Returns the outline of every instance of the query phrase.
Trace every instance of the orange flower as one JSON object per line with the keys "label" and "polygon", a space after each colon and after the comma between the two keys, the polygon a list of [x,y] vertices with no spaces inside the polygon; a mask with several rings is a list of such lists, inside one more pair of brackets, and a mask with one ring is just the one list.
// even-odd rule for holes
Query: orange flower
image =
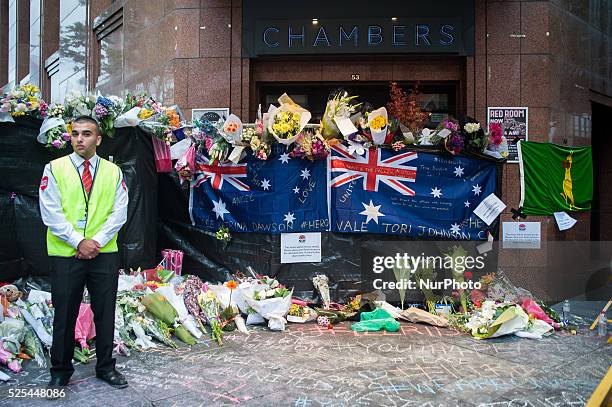
{"label": "orange flower", "polygon": [[180,118],[176,111],[172,109],[170,109],[165,113],[168,117],[170,126],[174,128],[178,128],[180,125]]}
{"label": "orange flower", "polygon": [[238,287],[237,283],[233,280],[231,280],[226,283],[227,288],[230,288],[228,289],[233,290],[237,288]]}

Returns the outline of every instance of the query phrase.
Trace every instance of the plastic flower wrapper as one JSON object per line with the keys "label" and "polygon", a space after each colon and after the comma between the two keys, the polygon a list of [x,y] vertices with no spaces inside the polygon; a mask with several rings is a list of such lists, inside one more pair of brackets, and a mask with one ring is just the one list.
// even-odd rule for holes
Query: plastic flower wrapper
{"label": "plastic flower wrapper", "polygon": [[524,310],[529,316],[542,321],[556,329],[560,329],[560,324],[556,322],[551,318],[547,314],[533,299],[529,298],[524,298],[521,303],[521,305]]}
{"label": "plastic flower wrapper", "polygon": [[147,335],[144,330],[142,326],[135,319],[129,325],[133,332],[136,337],[134,344],[140,348],[144,349],[154,348],[158,346],[151,340],[151,336]]}
{"label": "plastic flower wrapper", "polygon": [[41,99],[39,87],[29,84],[19,85],[10,90],[0,101],[0,112],[5,113],[2,121],[14,122],[13,117],[19,117],[27,115],[37,118],[44,118],[47,114],[46,110],[48,107],[45,102]]}
{"label": "plastic flower wrapper", "polygon": [[293,299],[287,317],[288,322],[300,323],[304,323],[308,321],[312,321],[317,319],[317,312],[313,309],[307,306],[306,302],[297,299]]}
{"label": "plastic flower wrapper", "polygon": [[21,372],[22,368],[21,363],[21,359],[17,358],[15,354],[10,351],[6,349],[4,340],[0,340],[0,362],[8,367],[12,372],[17,373]]}
{"label": "plastic flower wrapper", "polygon": [[173,306],[177,313],[179,322],[195,337],[199,339],[202,335],[202,333],[198,328],[195,321],[186,308],[182,296],[178,296],[175,292],[173,286],[166,286],[164,287],[160,287],[156,290],[156,294],[160,294],[166,298],[169,303]]}
{"label": "plastic flower wrapper", "polygon": [[280,106],[276,107],[271,106],[269,111],[268,124],[268,130],[278,142],[285,145],[289,145],[294,142],[297,136],[311,119],[311,113],[298,105],[285,93],[278,98]]}
{"label": "plastic flower wrapper", "polygon": [[331,301],[329,289],[329,278],[323,274],[314,276],[312,280],[315,288],[319,293],[321,297],[325,309],[329,309]]}
{"label": "plastic flower wrapper", "polygon": [[75,118],[82,115],[92,115],[93,110],[96,104],[96,98],[92,93],[83,94],[77,91],[71,91],[66,95],[64,103],[65,109],[65,116],[68,117]]}
{"label": "plastic flower wrapper", "polygon": [[480,123],[474,119],[470,117],[465,117],[461,122],[461,129],[464,136],[466,149],[478,153],[482,153],[486,145],[487,141],[484,131],[481,127]]}
{"label": "plastic flower wrapper", "polygon": [[379,145],[384,144],[387,136],[388,120],[388,116],[387,111],[384,106],[369,113],[367,117],[367,122],[374,145]]}
{"label": "plastic flower wrapper", "polygon": [[211,139],[209,138],[212,142],[208,150],[209,155],[211,163],[222,162],[226,161],[230,152],[231,145],[223,138]]}
{"label": "plastic flower wrapper", "polygon": [[294,148],[290,154],[291,157],[305,159],[309,159],[310,161],[319,160],[326,158],[330,151],[330,148],[326,141],[318,132],[314,134],[306,131],[299,134]]}
{"label": "plastic flower wrapper", "polygon": [[[244,291],[243,296],[249,307],[262,317],[268,321],[268,327],[273,330],[284,330],[286,322],[284,318],[287,314],[291,306],[291,299],[293,290],[290,291],[283,287],[272,290],[267,290],[254,291],[252,294]],[[271,291],[275,293],[273,297],[266,296]]]}
{"label": "plastic flower wrapper", "polygon": [[113,351],[119,354],[125,356],[130,356],[129,348],[135,349],[136,345],[135,344],[130,336],[129,329],[130,329],[125,323],[123,314],[122,309],[119,304],[116,304],[115,309],[115,313],[114,336],[113,342],[115,346]]}
{"label": "plastic flower wrapper", "polygon": [[176,310],[174,308],[162,294],[155,292],[157,293],[148,294],[141,298],[140,301],[146,308],[151,314],[166,324],[171,326],[174,325],[175,320],[177,316]]}
{"label": "plastic flower wrapper", "polygon": [[220,345],[222,345],[222,337],[223,335],[220,318],[221,305],[213,291],[208,289],[208,285],[204,284],[198,296],[198,303],[208,322],[211,328],[211,338]]}
{"label": "plastic flower wrapper", "polygon": [[[122,113],[115,119],[114,124],[114,128],[134,127],[138,126],[139,123],[147,117],[140,118],[139,113],[143,110],[141,107],[135,106],[126,112]],[[154,112],[150,111],[152,113],[148,117]]]}
{"label": "plastic flower wrapper", "polygon": [[513,304],[496,304],[491,301],[485,301],[482,306],[469,320],[465,327],[471,329],[472,336],[478,339],[482,339],[493,338],[518,332],[527,329],[529,324],[529,317],[520,306]]}
{"label": "plastic flower wrapper", "polygon": [[490,123],[488,127],[488,132],[486,135],[485,148],[483,153],[494,157],[500,159],[505,158],[509,155],[508,147],[508,143],[506,138],[503,133],[503,128],[501,124],[497,123]]}
{"label": "plastic flower wrapper", "polygon": [[95,326],[93,322],[94,316],[90,304],[81,303],[75,327],[75,338],[76,342],[80,345],[82,349],[88,349],[89,345],[87,344],[87,340],[94,338],[96,334],[95,331]]}
{"label": "plastic flower wrapper", "polygon": [[[44,322],[48,318],[42,310],[40,304],[31,304],[20,299],[14,303],[20,308],[22,316],[26,321],[34,330],[36,334],[45,347],[50,348],[52,344],[52,337],[51,333],[52,325],[47,329]],[[51,316],[49,322],[52,324],[52,316]],[[44,305],[42,305],[42,306],[44,310]],[[42,304],[47,305],[43,302]]]}
{"label": "plastic flower wrapper", "polygon": [[245,148],[249,146],[250,142],[246,142],[242,140],[243,124],[240,118],[234,114],[231,114],[224,122],[221,129],[221,135],[227,142],[233,146],[233,148],[228,158],[231,161],[236,164],[246,155]]}
{"label": "plastic flower wrapper", "polygon": [[354,100],[359,96],[351,96],[345,91],[341,89],[337,89],[330,94],[321,123],[320,130],[321,136],[326,139],[341,137],[341,133],[336,122],[336,120],[348,119],[362,103],[354,103]]}
{"label": "plastic flower wrapper", "polygon": [[26,332],[24,338],[24,349],[25,353],[31,357],[37,362],[38,366],[42,368],[47,366],[46,359],[44,354],[44,350],[33,329],[31,326],[26,326]]}
{"label": "plastic flower wrapper", "polygon": [[13,372],[17,372],[21,371],[21,361],[15,357],[20,351],[26,332],[25,322],[23,320],[14,318],[5,318],[0,325],[0,338],[3,338],[0,342],[0,362],[8,366]]}
{"label": "plastic flower wrapper", "polygon": [[157,340],[166,345],[173,348],[178,348],[177,344],[171,339],[171,330],[169,325],[158,319],[155,319],[145,316],[142,320],[141,324],[144,329]]}
{"label": "plastic flower wrapper", "polygon": [[200,329],[205,332],[204,324],[206,323],[206,318],[199,305],[198,296],[204,284],[198,276],[189,275],[185,281],[183,295],[183,299],[185,306],[188,311],[195,319]]}
{"label": "plastic flower wrapper", "polygon": [[542,339],[542,337],[553,332],[554,330],[553,326],[550,325],[544,321],[539,319],[530,319],[527,329],[522,331],[515,332],[514,335],[518,336],[522,338],[533,339]]}

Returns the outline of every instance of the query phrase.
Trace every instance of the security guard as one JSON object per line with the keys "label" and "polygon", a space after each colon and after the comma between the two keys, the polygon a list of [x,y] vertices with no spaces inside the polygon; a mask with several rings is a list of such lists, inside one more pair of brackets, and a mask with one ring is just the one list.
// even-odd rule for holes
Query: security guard
{"label": "security guard", "polygon": [[71,142],[74,153],[52,161],[45,166],[39,193],[39,200],[43,222],[47,227],[47,249],[50,261],[50,273],[52,300],[55,310],[53,326],[53,343],[51,349],[51,379],[47,387],[54,388],[66,386],[74,371],[72,361],[75,344],[74,333],[85,284],[89,290],[96,331],[96,376],[114,387],[123,388],[128,385],[124,376],[115,369],[115,360],[112,356],[114,333],[115,309],[118,279],[118,259],[117,234],[127,218],[128,194],[121,170],[114,164],[96,155],[96,148],[100,145],[102,138],[98,122],[90,116],[81,116],[72,121]]}

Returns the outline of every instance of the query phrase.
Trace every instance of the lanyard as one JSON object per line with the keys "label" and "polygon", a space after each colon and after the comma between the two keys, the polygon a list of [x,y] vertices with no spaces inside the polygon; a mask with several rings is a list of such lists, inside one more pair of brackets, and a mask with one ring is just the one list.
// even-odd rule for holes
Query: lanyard
{"label": "lanyard", "polygon": [[81,174],[79,173],[77,165],[72,161],[72,157],[70,159],[79,177],[82,189],[82,191],[85,203],[85,219],[87,219],[88,213],[88,205],[91,194],[93,190],[94,185],[97,174],[97,170],[100,162],[100,158],[98,158],[94,171],[94,173],[92,179],[92,185],[91,185],[89,193],[86,192],[83,182]]}

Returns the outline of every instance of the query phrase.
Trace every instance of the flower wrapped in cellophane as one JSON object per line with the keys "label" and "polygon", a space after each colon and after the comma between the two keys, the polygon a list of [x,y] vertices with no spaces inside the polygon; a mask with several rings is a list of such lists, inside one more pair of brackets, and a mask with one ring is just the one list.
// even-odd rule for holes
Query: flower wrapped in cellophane
{"label": "flower wrapped in cellophane", "polygon": [[222,345],[222,341],[223,333],[221,323],[221,317],[220,315],[222,306],[214,292],[208,288],[208,284],[204,284],[198,296],[198,304],[203,313],[206,317],[207,321],[211,328],[211,338],[220,345]]}
{"label": "flower wrapped in cellophane", "polygon": [[329,308],[331,301],[329,287],[329,279],[325,274],[321,274],[315,276],[312,280],[315,288],[318,292],[321,297],[325,309]]}
{"label": "flower wrapped in cellophane", "polygon": [[275,107],[271,106],[269,111],[268,120],[268,130],[278,142],[285,145],[289,145],[294,142],[297,136],[311,119],[311,113],[307,110],[298,105],[285,93],[279,97],[280,107]]}
{"label": "flower wrapped in cellophane", "polygon": [[339,121],[349,119],[361,104],[362,103],[354,103],[357,96],[350,96],[346,91],[339,89],[332,92],[329,97],[321,123],[320,130],[320,135],[327,139],[342,137],[341,130],[336,122]]}
{"label": "flower wrapped in cellophane", "polygon": [[41,97],[39,88],[29,83],[23,85],[19,85],[8,91],[0,100],[0,111],[3,115],[0,121],[13,121],[12,117],[30,116],[36,118],[46,118],[48,106]]}
{"label": "flower wrapped in cellophane", "polygon": [[490,123],[488,127],[488,133],[486,134],[487,138],[485,142],[486,145],[483,153],[494,157],[500,159],[508,157],[509,152],[507,139],[504,135],[503,126],[499,123]]}
{"label": "flower wrapped in cellophane", "polygon": [[478,339],[482,339],[493,338],[522,331],[528,329],[529,320],[528,316],[519,305],[506,303],[496,303],[492,301],[484,301],[481,308],[472,315],[465,326],[471,330],[472,336]]}
{"label": "flower wrapped in cellophane", "polygon": [[373,143],[376,145],[384,144],[387,136],[388,120],[388,116],[387,111],[384,106],[369,113],[367,117],[367,124],[369,128]]}
{"label": "flower wrapped in cellophane", "polygon": [[37,140],[39,143],[44,144],[47,148],[56,149],[64,149],[71,140],[71,136],[68,132],[66,124],[62,117],[49,117],[51,116],[45,118],[41,126]]}
{"label": "flower wrapped in cellophane", "polygon": [[250,136],[247,140],[243,140],[242,136],[243,130],[243,124],[240,118],[234,114],[231,114],[226,120],[221,129],[221,135],[227,142],[231,144],[233,148],[228,157],[229,160],[236,164],[246,155],[245,149],[250,145]]}
{"label": "flower wrapped in cellophane", "polygon": [[20,353],[21,344],[24,339],[26,332],[25,323],[22,319],[14,318],[6,318],[0,324],[0,352],[0,362],[4,364],[12,371],[16,373],[20,372],[22,370],[21,363],[21,359],[16,356]]}
{"label": "flower wrapped in cellophane", "polygon": [[83,94],[77,91],[71,91],[66,95],[64,103],[65,111],[65,117],[71,118],[75,118],[79,116],[86,115],[90,116],[96,104],[97,99],[92,93]]}
{"label": "flower wrapped in cellophane", "polygon": [[290,156],[296,158],[307,159],[311,161],[325,159],[331,150],[327,142],[318,132],[314,133],[307,131],[303,131],[298,137],[294,149],[291,151]]}

